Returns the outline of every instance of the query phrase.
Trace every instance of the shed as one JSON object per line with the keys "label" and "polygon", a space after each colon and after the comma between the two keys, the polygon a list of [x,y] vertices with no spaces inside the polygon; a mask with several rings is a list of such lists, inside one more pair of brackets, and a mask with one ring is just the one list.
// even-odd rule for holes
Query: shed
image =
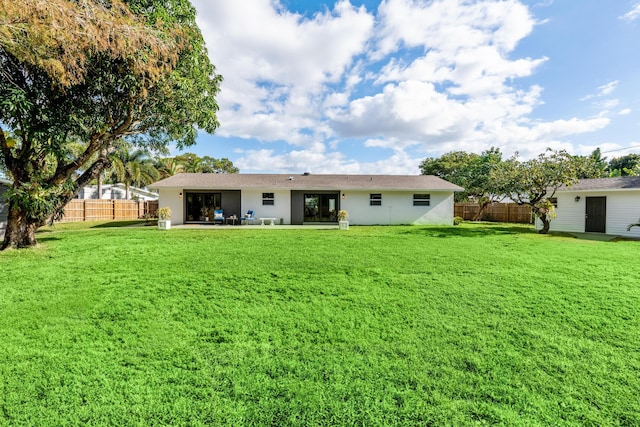
{"label": "shed", "polygon": [[640,177],[614,177],[610,178],[584,179],[569,187],[560,187],[556,193],[557,201],[556,212],[557,216],[551,223],[550,231],[599,233],[632,237],[640,237],[640,227],[635,227],[627,231],[629,224],[638,223],[640,219]]}

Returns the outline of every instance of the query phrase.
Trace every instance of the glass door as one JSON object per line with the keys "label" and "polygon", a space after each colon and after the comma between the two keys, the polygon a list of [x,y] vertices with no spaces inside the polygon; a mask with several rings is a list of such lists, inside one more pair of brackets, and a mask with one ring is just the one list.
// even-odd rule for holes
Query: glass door
{"label": "glass door", "polygon": [[213,211],[216,209],[220,209],[221,205],[221,193],[209,193],[187,192],[186,195],[185,207],[186,217],[186,222],[213,222]]}
{"label": "glass door", "polygon": [[304,194],[304,205],[305,210],[304,215],[304,222],[333,222],[337,221],[337,208],[338,194]]}

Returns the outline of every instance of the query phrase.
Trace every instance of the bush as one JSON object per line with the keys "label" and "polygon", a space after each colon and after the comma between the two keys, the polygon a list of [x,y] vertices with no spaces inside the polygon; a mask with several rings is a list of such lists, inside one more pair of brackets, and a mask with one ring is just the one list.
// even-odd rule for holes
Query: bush
{"label": "bush", "polygon": [[462,223],[463,222],[463,218],[459,216],[455,216],[453,219],[453,225],[456,226]]}

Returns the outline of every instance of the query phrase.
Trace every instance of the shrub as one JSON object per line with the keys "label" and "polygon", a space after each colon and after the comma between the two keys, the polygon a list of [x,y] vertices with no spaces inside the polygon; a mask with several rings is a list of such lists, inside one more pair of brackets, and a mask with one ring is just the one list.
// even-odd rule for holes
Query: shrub
{"label": "shrub", "polygon": [[170,219],[171,215],[171,209],[168,207],[162,207],[164,208],[159,208],[157,212],[158,219],[163,220],[165,220]]}
{"label": "shrub", "polygon": [[463,218],[459,216],[455,216],[453,219],[453,225],[456,226],[462,223],[463,222]]}

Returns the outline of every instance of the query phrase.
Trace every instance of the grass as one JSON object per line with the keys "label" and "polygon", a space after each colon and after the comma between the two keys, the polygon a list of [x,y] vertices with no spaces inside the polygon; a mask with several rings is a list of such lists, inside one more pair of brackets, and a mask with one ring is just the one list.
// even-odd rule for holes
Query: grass
{"label": "grass", "polygon": [[63,224],[40,232],[38,249],[0,253],[0,425],[489,425],[640,425],[640,269],[637,242],[602,242],[538,235],[527,226],[465,224],[458,227],[351,227],[350,231],[242,229],[156,231],[153,227],[101,228]]}

